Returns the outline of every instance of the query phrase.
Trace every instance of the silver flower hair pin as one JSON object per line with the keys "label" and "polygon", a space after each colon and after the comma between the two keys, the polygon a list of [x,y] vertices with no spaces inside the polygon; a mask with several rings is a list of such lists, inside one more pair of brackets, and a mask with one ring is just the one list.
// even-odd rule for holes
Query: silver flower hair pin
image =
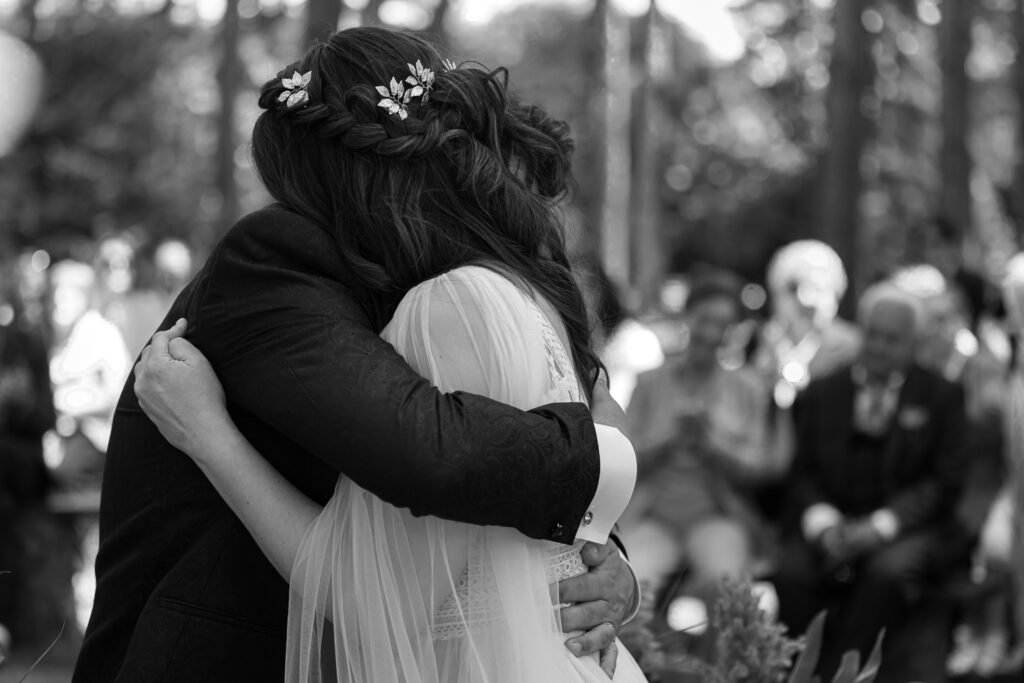
{"label": "silver flower hair pin", "polygon": [[282,85],[286,90],[279,95],[278,102],[286,102],[287,107],[292,108],[308,102],[309,97],[306,89],[311,79],[311,71],[301,74],[296,70],[291,77],[286,77],[281,80]]}
{"label": "silver flower hair pin", "polygon": [[405,77],[405,81],[401,82],[392,76],[388,87],[382,86],[376,86],[376,90],[382,96],[377,105],[387,110],[390,115],[398,115],[402,121],[408,117],[407,106],[413,98],[421,97],[421,104],[426,104],[429,100],[429,93],[433,87],[435,76],[434,72],[428,68],[424,68],[420,60],[417,60],[416,64],[407,64],[411,75]]}

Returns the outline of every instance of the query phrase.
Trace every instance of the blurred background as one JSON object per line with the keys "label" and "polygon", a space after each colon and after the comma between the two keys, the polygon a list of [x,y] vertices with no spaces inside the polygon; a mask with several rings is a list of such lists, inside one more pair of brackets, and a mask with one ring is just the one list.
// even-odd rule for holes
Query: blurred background
{"label": "blurred background", "polygon": [[[692,273],[716,266],[741,278],[745,333],[730,336],[722,361],[743,364],[771,305],[765,272],[777,248],[799,239],[818,239],[836,250],[850,282],[837,293],[839,314],[851,319],[858,292],[906,264],[927,263],[964,285],[972,308],[963,327],[976,335],[982,315],[1000,316],[998,284],[1024,230],[1024,161],[1022,155],[1024,1],[1014,0],[0,0],[0,326],[1,455],[22,483],[0,499],[0,591],[0,645],[11,660],[0,680],[17,680],[65,627],[62,637],[29,680],[65,680],[90,606],[99,480],[111,412],[133,360],[175,296],[232,221],[268,201],[253,171],[248,148],[259,86],[328,29],[371,24],[427,31],[454,57],[509,67],[513,89],[572,124],[578,189],[565,207],[573,254],[595,307],[614,300],[617,311],[602,333],[612,338],[622,319],[636,320],[638,333],[608,352],[626,403],[635,377],[686,346],[687,329],[680,321]],[[1009,357],[1007,342],[995,338],[996,355]]]}

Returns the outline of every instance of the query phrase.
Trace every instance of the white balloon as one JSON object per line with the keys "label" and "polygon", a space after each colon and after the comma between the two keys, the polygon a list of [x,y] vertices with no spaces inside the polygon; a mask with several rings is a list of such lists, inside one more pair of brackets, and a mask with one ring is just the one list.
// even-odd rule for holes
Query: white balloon
{"label": "white balloon", "polygon": [[0,88],[8,94],[0,100],[0,157],[4,156],[14,149],[17,142],[30,124],[41,99],[44,76],[44,70],[39,60],[28,46],[16,38],[4,32],[0,32]]}

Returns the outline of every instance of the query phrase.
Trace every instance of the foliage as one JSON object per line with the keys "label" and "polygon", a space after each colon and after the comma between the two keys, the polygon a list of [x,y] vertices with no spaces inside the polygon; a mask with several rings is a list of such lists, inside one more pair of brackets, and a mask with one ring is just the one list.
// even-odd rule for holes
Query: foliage
{"label": "foliage", "polygon": [[[620,638],[651,681],[657,681],[663,673],[684,673],[694,675],[705,683],[812,683],[820,654],[824,632],[825,612],[819,613],[810,625],[804,637],[796,639],[786,636],[786,627],[775,621],[760,609],[758,599],[749,580],[724,579],[720,585],[719,598],[709,618],[709,629],[715,636],[715,662],[707,662],[688,654],[682,656],[667,654],[660,639],[652,629],[654,617],[649,589],[643,592],[644,602],[636,619],[621,630]],[[831,683],[872,683],[877,675],[881,659],[881,633],[864,667],[860,668],[859,653],[852,651],[845,654]]]}
{"label": "foliage", "polygon": [[[3,228],[16,244],[48,244],[53,248],[139,225],[154,231],[180,234],[193,218],[196,198],[202,198],[205,161],[202,146],[211,133],[202,116],[191,111],[198,88],[195,81],[203,79],[203,64],[189,58],[204,37],[171,25],[161,16],[125,17],[110,13],[69,15],[55,18],[53,30],[33,43],[48,73],[44,101],[25,140],[5,166],[21,172],[0,174],[0,200]],[[193,75],[192,79],[178,78],[181,73]]]}
{"label": "foliage", "polygon": [[[33,2],[18,3],[37,15],[35,28],[21,31],[47,68],[46,97],[31,131],[0,167],[0,238],[17,246],[35,244],[59,251],[107,233],[130,231],[141,241],[218,234],[220,195],[214,183],[215,119],[219,106],[215,74],[220,57],[217,27],[200,19],[190,1],[124,3],[117,0]],[[657,131],[655,189],[649,195],[671,271],[704,261],[732,268],[752,279],[760,277],[771,251],[789,239],[822,234],[813,210],[821,160],[833,135],[826,114],[835,3],[824,0],[739,0],[728,5],[746,49],[735,60],[718,59],[670,13],[655,15],[650,33],[646,16],[628,19],[632,143],[645,130]],[[940,209],[941,87],[938,30],[941,4],[930,0],[872,0],[864,13],[873,73],[860,104],[871,125],[860,166],[865,189],[859,198],[863,251],[872,253],[863,281],[896,264],[921,257],[917,229]],[[602,88],[601,33],[593,4],[523,1],[485,27],[463,23],[456,2],[445,23],[454,56],[510,66],[513,86],[572,124],[577,143],[576,166],[579,182],[575,209],[586,229],[594,230],[606,201],[601,175],[604,139],[597,100]],[[1019,140],[1013,66],[1017,53],[1013,0],[984,0],[977,4],[967,70],[972,83],[969,145],[974,166],[975,263],[999,263],[1017,247],[1013,219],[1024,224],[1024,193],[1016,189]],[[239,88],[238,140],[245,141],[256,114],[255,88],[302,50],[303,5],[277,0],[242,0],[241,60],[248,70]],[[242,144],[235,155],[243,211],[265,201]],[[621,160],[635,176],[641,163],[634,148],[632,158]],[[652,104],[645,109],[640,94],[646,83],[652,87]],[[424,17],[443,5],[421,0]],[[382,3],[374,0],[363,13],[373,16]],[[343,11],[343,22],[360,14],[350,8]]]}

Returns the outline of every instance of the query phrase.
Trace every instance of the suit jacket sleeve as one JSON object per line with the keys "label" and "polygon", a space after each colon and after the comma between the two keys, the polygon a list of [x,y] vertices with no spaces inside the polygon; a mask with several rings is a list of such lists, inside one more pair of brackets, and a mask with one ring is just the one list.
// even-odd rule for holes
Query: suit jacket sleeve
{"label": "suit jacket sleeve", "polygon": [[930,420],[933,429],[927,447],[932,449],[930,473],[922,480],[898,493],[888,505],[899,520],[901,533],[919,526],[954,510],[966,471],[965,448],[967,430],[963,389],[958,385],[944,383],[945,387],[936,387],[935,395],[939,397],[935,402]]}
{"label": "suit jacket sleeve", "polygon": [[189,314],[196,322],[188,334],[216,368],[233,409],[243,409],[387,502],[421,515],[428,514],[463,522],[514,527],[530,537],[571,542],[595,492],[599,474],[599,449],[589,411],[581,404],[553,405],[526,413],[482,397],[465,393],[443,394],[419,375],[380,337],[351,290],[338,281],[339,261],[332,242],[322,230],[284,210],[265,210],[242,220],[224,239],[206,267]]}

